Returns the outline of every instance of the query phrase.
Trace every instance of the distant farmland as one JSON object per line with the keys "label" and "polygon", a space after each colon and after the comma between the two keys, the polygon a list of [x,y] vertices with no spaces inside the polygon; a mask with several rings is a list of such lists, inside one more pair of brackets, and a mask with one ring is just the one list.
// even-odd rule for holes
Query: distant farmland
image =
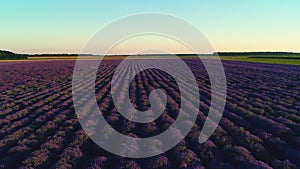
{"label": "distant farmland", "polygon": [[[211,54],[204,54],[198,55],[203,59],[216,59],[217,54],[221,60],[229,60],[236,61],[253,62],[266,63],[277,64],[281,64],[300,65],[300,53],[276,52],[226,52],[228,53],[221,52]],[[43,54],[35,55],[21,54],[17,54],[10,52],[4,51],[0,51],[0,62],[28,61],[64,60],[74,60],[78,59],[78,54]],[[89,60],[100,59],[113,60],[124,59],[128,55],[113,55],[105,56],[105,59],[102,55],[98,55],[84,54],[86,55],[81,55],[80,59]],[[131,56],[132,58],[143,59],[162,59],[167,58],[169,59],[173,57],[172,55],[166,55],[156,54],[154,55],[135,55]],[[178,57],[187,59],[190,58],[199,58],[194,54],[177,54]]]}

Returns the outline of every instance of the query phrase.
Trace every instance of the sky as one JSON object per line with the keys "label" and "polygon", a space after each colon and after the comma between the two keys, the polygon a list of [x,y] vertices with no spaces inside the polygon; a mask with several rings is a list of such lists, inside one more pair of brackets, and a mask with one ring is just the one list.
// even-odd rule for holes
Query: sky
{"label": "sky", "polygon": [[[198,0],[190,0],[186,1],[180,0],[153,0],[149,1],[133,0],[112,0],[108,1],[94,0],[85,1],[57,0],[42,1],[34,0],[1,0],[0,5],[0,50],[7,50],[19,53],[79,53],[91,37],[99,30],[106,25],[122,17],[145,12],[155,12],[173,15],[183,19],[193,25],[205,35],[216,51],[277,51],[300,52],[300,0],[294,0],[278,1],[272,0],[253,0],[249,1],[233,0],[212,0],[208,1]],[[126,43],[129,45],[120,45],[120,47],[127,48],[137,43]],[[136,42],[143,40],[143,43],[147,43],[147,38],[137,38]],[[174,44],[167,40],[163,43]],[[171,45],[169,48],[177,49]],[[118,50],[122,52],[127,50]]]}

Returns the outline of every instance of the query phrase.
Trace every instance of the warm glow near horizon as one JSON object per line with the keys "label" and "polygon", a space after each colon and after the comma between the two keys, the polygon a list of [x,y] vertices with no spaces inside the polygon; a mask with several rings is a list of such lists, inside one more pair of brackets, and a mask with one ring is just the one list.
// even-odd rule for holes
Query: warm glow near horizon
{"label": "warm glow near horizon", "polygon": [[147,34],[149,35],[142,35],[136,36],[126,39],[122,41],[116,45],[110,50],[108,54],[120,54],[124,53],[133,54],[144,54],[163,53],[176,54],[183,53],[193,53],[193,51],[189,49],[186,45],[172,38],[160,35],[156,35],[150,34],[152,35]]}

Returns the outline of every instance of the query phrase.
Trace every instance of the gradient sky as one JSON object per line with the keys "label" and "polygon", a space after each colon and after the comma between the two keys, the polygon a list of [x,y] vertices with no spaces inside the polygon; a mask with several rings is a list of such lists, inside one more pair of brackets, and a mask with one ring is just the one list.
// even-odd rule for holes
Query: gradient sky
{"label": "gradient sky", "polygon": [[141,1],[135,0],[112,0],[108,1],[92,0],[87,1],[55,0],[44,1],[32,0],[2,0],[0,3],[0,49],[8,50],[20,53],[79,53],[91,36],[102,27],[119,18],[133,14],[144,12],[160,12],[177,16],[184,19],[192,24],[196,27],[206,36],[217,51],[285,51],[300,52],[300,0],[277,1],[273,0],[253,0],[249,1],[233,0],[213,0],[209,1],[193,0],[186,1],[162,0]]}

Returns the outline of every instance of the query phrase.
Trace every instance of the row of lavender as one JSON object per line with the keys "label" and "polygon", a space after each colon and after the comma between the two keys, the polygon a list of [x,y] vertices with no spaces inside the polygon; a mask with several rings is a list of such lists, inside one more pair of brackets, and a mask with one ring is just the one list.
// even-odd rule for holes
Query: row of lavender
{"label": "row of lavender", "polygon": [[[71,85],[74,62],[69,61],[22,63],[13,63],[0,66],[1,71],[0,82],[1,87],[0,108],[0,168],[15,168],[19,167],[30,168],[168,168],[285,168],[299,168],[300,150],[300,113],[299,82],[300,68],[295,66],[272,65],[252,63],[232,62],[223,62],[227,78],[228,92],[227,101],[223,117],[218,128],[210,139],[204,144],[198,144],[198,137],[208,111],[210,103],[209,81],[206,72],[200,62],[195,60],[186,60],[196,76],[201,96],[199,113],[196,123],[188,136],[175,147],[164,154],[146,159],[132,159],[124,158],[111,154],[100,148],[86,136],[77,119],[73,107]],[[145,125],[135,123],[126,119],[119,114],[113,104],[110,92],[110,84],[113,70],[120,61],[105,61],[100,70],[96,85],[96,95],[99,106],[106,120],[119,132],[134,137],[149,137],[165,131],[176,119],[178,112],[180,100],[179,90],[173,79],[166,73],[153,69],[147,70],[138,74],[132,82],[130,92],[131,100],[137,108],[142,109],[149,107],[148,95],[150,91],[156,88],[162,88],[167,95],[168,103],[165,111],[158,119]],[[133,153],[139,150],[135,147],[129,147]],[[88,112],[91,108],[88,104],[83,108]],[[88,103],[88,98],[83,97],[81,102]],[[189,88],[188,84],[183,90],[188,92]],[[179,136],[181,132],[175,132],[174,137]]]}

